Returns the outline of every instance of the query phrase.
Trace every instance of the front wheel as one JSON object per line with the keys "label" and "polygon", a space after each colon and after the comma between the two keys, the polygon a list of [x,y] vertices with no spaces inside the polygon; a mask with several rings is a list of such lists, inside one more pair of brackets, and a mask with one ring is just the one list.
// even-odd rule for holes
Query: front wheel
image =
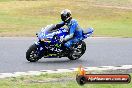
{"label": "front wheel", "polygon": [[38,49],[36,45],[34,44],[30,46],[26,53],[26,59],[31,62],[35,62],[39,60],[40,58],[38,56],[38,52],[37,51]]}
{"label": "front wheel", "polygon": [[80,42],[76,45],[73,46],[72,50],[69,54],[68,57],[70,60],[74,60],[78,59],[85,53],[86,47],[86,43],[83,41]]}

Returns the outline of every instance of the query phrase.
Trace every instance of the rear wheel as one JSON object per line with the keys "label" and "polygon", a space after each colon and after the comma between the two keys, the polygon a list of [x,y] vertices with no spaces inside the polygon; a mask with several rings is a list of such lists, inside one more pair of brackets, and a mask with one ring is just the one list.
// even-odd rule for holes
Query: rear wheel
{"label": "rear wheel", "polygon": [[34,43],[33,46],[32,44],[28,50],[27,49],[26,55],[26,59],[31,62],[35,62],[39,60],[41,58],[37,56],[39,55],[38,54],[37,49],[38,49],[36,45]]}
{"label": "rear wheel", "polygon": [[68,57],[70,60],[74,60],[78,59],[84,54],[86,49],[86,45],[84,41],[79,42],[76,46],[75,44],[72,49],[73,50],[69,53]]}

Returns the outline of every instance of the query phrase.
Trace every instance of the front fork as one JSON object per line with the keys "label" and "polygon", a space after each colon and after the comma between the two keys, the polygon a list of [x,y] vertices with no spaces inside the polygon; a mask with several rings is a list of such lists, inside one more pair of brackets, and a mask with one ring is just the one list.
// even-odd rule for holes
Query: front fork
{"label": "front fork", "polygon": [[42,42],[37,41],[39,42],[35,42],[35,44],[37,47],[37,53],[38,57],[43,57],[44,55],[44,49],[41,43]]}

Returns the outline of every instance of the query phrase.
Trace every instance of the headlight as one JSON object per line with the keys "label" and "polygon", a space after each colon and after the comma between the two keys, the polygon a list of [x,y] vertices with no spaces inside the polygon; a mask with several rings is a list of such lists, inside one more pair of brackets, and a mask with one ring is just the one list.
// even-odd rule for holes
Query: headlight
{"label": "headlight", "polygon": [[41,39],[41,41],[46,42],[52,42],[48,39]]}

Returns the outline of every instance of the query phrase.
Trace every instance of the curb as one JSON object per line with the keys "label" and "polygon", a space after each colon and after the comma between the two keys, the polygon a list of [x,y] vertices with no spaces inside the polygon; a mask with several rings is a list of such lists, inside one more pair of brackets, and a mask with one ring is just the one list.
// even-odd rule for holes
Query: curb
{"label": "curb", "polygon": [[[51,70],[47,70],[33,71],[21,72],[7,73],[0,73],[0,78],[17,77],[18,76],[35,75],[39,75],[47,73],[59,73],[68,72],[72,72],[77,71],[78,68],[71,68],[69,69],[61,69]],[[119,70],[132,69],[132,65],[122,65],[120,66],[106,66],[92,67],[84,67],[84,70],[87,71],[91,71],[95,70],[99,71],[108,70]]]}

